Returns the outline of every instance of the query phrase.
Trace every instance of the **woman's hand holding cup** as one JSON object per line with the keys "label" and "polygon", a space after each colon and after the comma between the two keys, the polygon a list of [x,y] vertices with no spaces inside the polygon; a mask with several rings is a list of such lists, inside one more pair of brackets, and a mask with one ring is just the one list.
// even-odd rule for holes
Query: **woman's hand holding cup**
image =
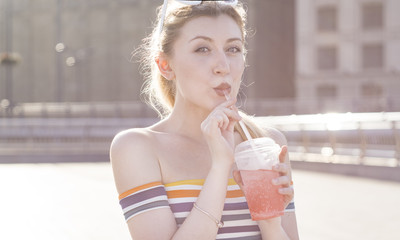
{"label": "woman's hand holding cup", "polygon": [[279,163],[273,166],[273,170],[279,173],[279,177],[272,180],[273,185],[281,185],[281,188],[279,189],[279,193],[283,195],[284,195],[285,205],[286,206],[291,202],[294,196],[294,191],[292,185],[291,177],[290,172],[290,167],[286,162],[288,150],[287,146],[282,146],[281,151],[279,155]]}

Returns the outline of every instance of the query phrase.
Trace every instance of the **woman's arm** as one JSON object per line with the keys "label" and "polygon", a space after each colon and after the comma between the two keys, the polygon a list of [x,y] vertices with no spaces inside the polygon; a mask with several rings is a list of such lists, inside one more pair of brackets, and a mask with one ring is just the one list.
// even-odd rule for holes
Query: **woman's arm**
{"label": "woman's arm", "polygon": [[[201,124],[201,130],[208,145],[211,157],[211,167],[196,204],[202,209],[207,212],[207,214],[197,209],[193,209],[191,213],[181,226],[179,232],[175,236],[185,239],[215,239],[218,231],[216,223],[210,218],[209,214],[215,219],[220,220],[221,218],[226,196],[228,181],[234,160],[233,161],[234,145],[234,126],[240,118],[237,108],[233,106],[237,100],[231,99],[217,106]],[[203,219],[199,225],[198,219]],[[194,226],[195,231],[192,230]]]}
{"label": "woman's arm", "polygon": [[[228,181],[233,162],[233,153],[234,139],[233,126],[239,118],[237,111],[230,108],[234,105],[235,101],[231,100],[223,103],[214,110],[202,124],[201,128],[209,146],[212,163],[204,184],[197,200],[197,205],[203,210],[217,219],[221,219],[224,204],[227,190]],[[155,149],[153,149],[154,141],[145,130],[137,129],[120,133],[115,138],[111,146],[110,155],[117,189],[120,194],[134,187],[140,186],[152,182],[162,182],[162,175]],[[137,215],[128,220],[128,225],[132,238],[137,239],[215,239],[218,231],[218,227],[214,221],[206,214],[198,209],[193,208],[182,225],[178,228],[176,224],[174,216],[170,208],[163,208],[149,211]]]}
{"label": "woman's arm", "polygon": [[[110,156],[116,187],[119,195],[133,188],[153,182],[162,182],[161,179],[160,169],[156,155],[152,148],[152,140],[148,133],[142,129],[132,129],[120,133],[116,135],[111,145]],[[152,210],[138,214],[127,221],[129,230],[133,239],[170,239],[177,229],[173,213],[170,208],[162,208]],[[157,231],[155,231],[154,223],[157,222]]]}
{"label": "woman's arm", "polygon": [[[131,130],[118,134],[115,138],[111,146],[110,155],[117,189],[120,194],[134,187],[140,186],[152,182],[162,181],[161,176],[160,169],[151,139],[144,130]],[[159,240],[166,239],[215,239],[218,229],[215,222],[210,219],[207,215],[194,208],[186,219],[184,223],[178,228],[173,214],[170,208],[162,208],[148,211],[137,215],[128,220],[128,226],[133,239],[155,239]],[[197,201],[198,206],[212,215],[217,219],[221,219],[222,212],[227,188],[230,166],[214,164],[210,170]]]}
{"label": "woman's arm", "polygon": [[258,225],[260,229],[262,236],[263,239],[274,240],[290,240],[290,239],[285,230],[283,229],[281,221],[281,217],[276,217],[271,219],[258,221]]}

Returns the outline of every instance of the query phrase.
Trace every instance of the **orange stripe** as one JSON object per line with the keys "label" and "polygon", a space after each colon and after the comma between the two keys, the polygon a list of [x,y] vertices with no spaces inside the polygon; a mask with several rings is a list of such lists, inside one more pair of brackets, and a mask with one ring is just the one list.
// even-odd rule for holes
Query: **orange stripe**
{"label": "orange stripe", "polygon": [[238,189],[240,190],[236,190],[228,191],[226,197],[229,198],[243,197],[244,195],[242,191],[243,190]]}
{"label": "orange stripe", "polygon": [[194,197],[198,197],[200,190],[170,190],[172,191],[167,191],[167,197],[170,198],[181,198]]}
{"label": "orange stripe", "polygon": [[136,187],[125,192],[119,195],[119,200],[128,196],[131,194],[147,188],[150,188],[155,186],[162,185],[162,183],[158,181],[159,182],[153,182]]}
{"label": "orange stripe", "polygon": [[[172,198],[181,198],[198,197],[200,193],[200,190],[170,190],[172,191],[167,191],[167,196],[169,199]],[[243,197],[244,195],[242,191],[240,190],[232,190],[227,192],[226,197],[229,198]]]}

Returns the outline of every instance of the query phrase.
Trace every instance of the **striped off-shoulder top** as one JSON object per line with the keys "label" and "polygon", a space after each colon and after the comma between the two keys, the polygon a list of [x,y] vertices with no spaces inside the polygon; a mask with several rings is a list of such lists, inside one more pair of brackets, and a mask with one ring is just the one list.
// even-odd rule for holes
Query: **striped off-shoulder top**
{"label": "striped off-shoulder top", "polygon": [[[123,193],[119,196],[120,202],[126,221],[141,213],[161,208],[170,208],[174,214],[176,222],[179,227],[182,224],[193,208],[193,203],[195,203],[204,183],[204,179],[188,180],[180,181],[163,185],[160,181],[146,184],[132,189]],[[227,193],[224,207],[222,215],[223,227],[219,229],[216,239],[226,239],[235,240],[244,239],[248,240],[261,239],[260,231],[256,222],[251,220],[251,217],[246,200],[242,191],[234,180],[230,179],[228,185]],[[294,211],[294,204],[292,201],[284,212]]]}

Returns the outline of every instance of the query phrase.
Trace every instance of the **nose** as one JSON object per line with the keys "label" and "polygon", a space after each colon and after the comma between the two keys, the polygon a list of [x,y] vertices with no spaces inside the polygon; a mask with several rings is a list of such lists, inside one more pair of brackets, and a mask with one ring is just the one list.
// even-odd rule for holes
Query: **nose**
{"label": "nose", "polygon": [[213,70],[214,74],[223,76],[229,73],[230,71],[229,61],[225,53],[220,51],[216,53],[215,60],[215,64]]}

